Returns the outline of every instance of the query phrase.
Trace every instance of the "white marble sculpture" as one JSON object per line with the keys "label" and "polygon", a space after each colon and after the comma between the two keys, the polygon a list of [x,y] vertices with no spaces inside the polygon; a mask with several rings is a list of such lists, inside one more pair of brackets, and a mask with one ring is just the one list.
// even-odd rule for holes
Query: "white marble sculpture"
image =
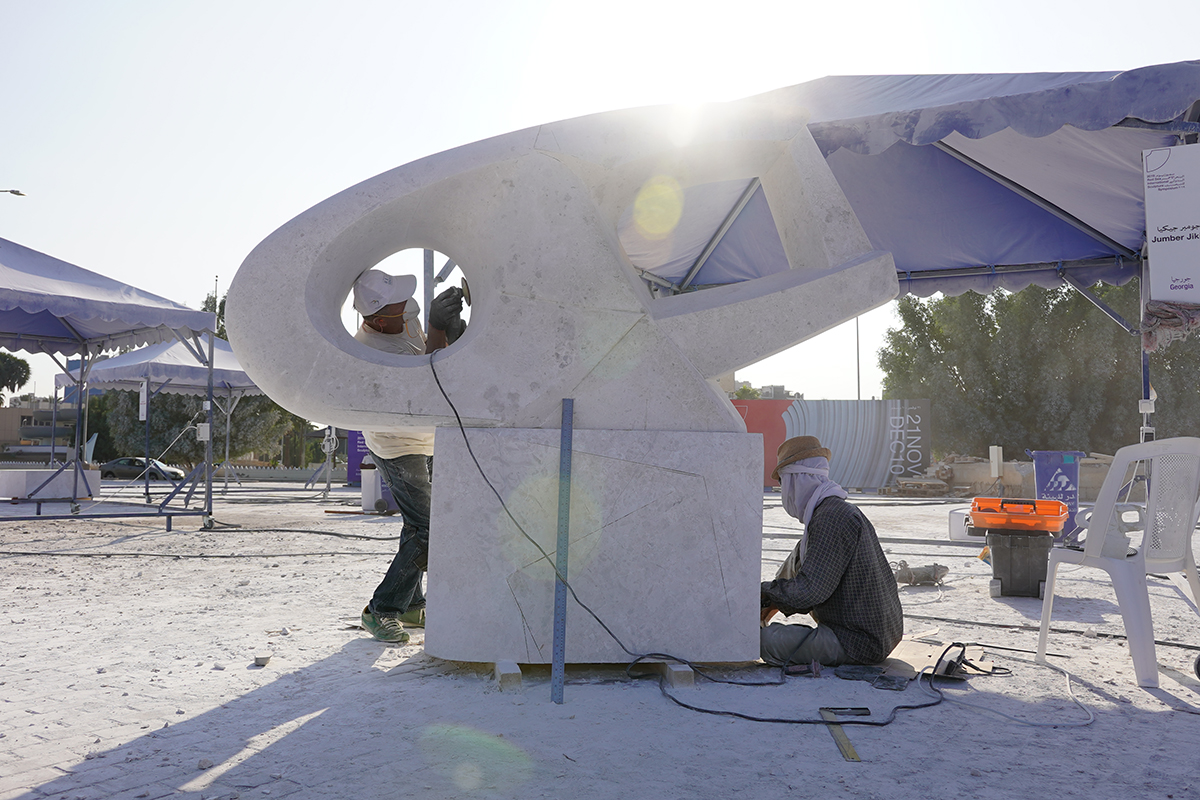
{"label": "white marble sculpture", "polygon": [[[574,398],[576,436],[569,578],[579,595],[632,649],[668,652],[698,661],[741,661],[756,658],[761,520],[761,438],[746,434],[743,421],[716,383],[717,376],[760,360],[890,300],[898,289],[891,255],[873,250],[797,112],[752,101],[706,108],[684,146],[672,141],[670,108],[619,112],[540,126],[441,153],[377,176],[322,202],[273,233],[246,258],[230,289],[227,311],[229,337],[246,371],[267,394],[296,414],[349,429],[437,426],[426,648],[432,655],[461,660],[548,663],[554,573],[512,525],[475,467],[426,357],[389,355],[356,342],[339,319],[342,304],[358,274],[405,247],[438,249],[460,265],[472,288],[470,328],[457,343],[436,355],[437,377],[457,408],[480,464],[527,531],[552,553],[557,510],[558,433],[562,398]],[[618,222],[646,182],[667,174],[683,187],[759,177],[792,269],[768,277],[669,297],[655,297],[639,277],[617,238]],[[628,655],[573,603],[568,624],[567,659],[573,662],[622,662]]]}

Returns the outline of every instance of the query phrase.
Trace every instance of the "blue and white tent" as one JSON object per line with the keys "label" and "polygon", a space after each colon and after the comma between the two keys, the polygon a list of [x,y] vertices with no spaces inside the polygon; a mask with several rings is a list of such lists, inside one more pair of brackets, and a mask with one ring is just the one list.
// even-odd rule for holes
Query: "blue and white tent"
{"label": "blue and white tent", "polygon": [[190,337],[215,328],[215,314],[190,308],[8,240],[0,239],[0,348],[55,355],[93,355],[121,348]]}
{"label": "blue and white tent", "polygon": [[[216,329],[216,314],[198,311],[8,240],[0,239],[0,349],[48,354],[66,372],[62,356],[79,355],[84,382],[101,353],[125,347],[178,341],[208,373],[207,351],[201,351],[201,334]],[[81,467],[83,443],[76,437],[73,460],[58,471],[71,468],[75,475],[71,504],[79,497],[80,477],[88,494],[92,493]],[[211,472],[205,464],[206,508],[202,513],[211,516]],[[76,432],[83,431],[82,403],[76,408]],[[73,377],[57,376],[72,384],[79,382],[81,370],[76,370]],[[53,480],[53,475],[30,493],[31,497]]]}
{"label": "blue and white tent", "polygon": [[[1061,285],[1064,272],[1086,286],[1101,280],[1119,284],[1138,274],[1145,222],[1141,151],[1196,141],[1200,111],[1200,62],[1183,62],[1120,72],[1093,73],[829,77],[749,98],[767,107],[806,110],[809,128],[874,247],[893,253],[902,291],[917,295]],[[668,253],[641,248],[623,229],[622,238],[633,264],[678,286],[722,284],[768,275],[789,268],[765,199],[753,180],[688,188],[684,216]]]}
{"label": "blue and white tent", "polygon": [[[148,379],[157,392],[205,395],[209,384],[209,368],[197,361],[190,349],[178,340],[156,344],[130,351],[95,363],[88,375],[89,387],[138,391]],[[228,342],[216,337],[213,342],[212,384],[215,395],[232,398],[262,393],[242,369]],[[54,379],[58,387],[74,386],[78,379],[78,370],[73,370],[68,374],[60,374]],[[201,353],[209,352],[209,333],[199,337]]]}

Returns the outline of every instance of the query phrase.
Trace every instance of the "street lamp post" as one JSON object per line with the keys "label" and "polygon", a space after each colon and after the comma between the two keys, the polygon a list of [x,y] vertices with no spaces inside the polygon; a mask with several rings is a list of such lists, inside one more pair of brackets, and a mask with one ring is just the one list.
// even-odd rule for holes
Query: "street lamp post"
{"label": "street lamp post", "polygon": [[17,196],[27,196],[19,190],[15,189],[7,189],[5,190],[0,190],[0,193],[8,193]]}

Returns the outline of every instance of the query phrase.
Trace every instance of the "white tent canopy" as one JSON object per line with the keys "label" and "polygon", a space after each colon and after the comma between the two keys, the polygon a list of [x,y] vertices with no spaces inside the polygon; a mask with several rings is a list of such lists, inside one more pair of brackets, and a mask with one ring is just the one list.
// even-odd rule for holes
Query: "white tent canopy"
{"label": "white tent canopy", "polygon": [[[163,384],[161,392],[181,394],[206,394],[208,387],[208,369],[196,361],[194,355],[180,341],[164,342],[135,350],[95,363],[88,376],[88,386],[137,391],[146,379],[150,379],[154,389]],[[262,393],[243,370],[227,341],[217,338],[213,341],[213,381],[214,393],[223,397],[238,397]],[[78,377],[78,369],[68,374],[61,374],[55,377],[56,386],[62,387],[74,385]],[[200,336],[203,352],[207,353],[209,335]]]}
{"label": "white tent canopy", "polygon": [[[216,314],[192,309],[0,237],[0,349],[47,354],[66,370],[60,356],[80,355],[85,382],[98,354],[124,347],[178,341],[198,364],[207,364],[207,354],[200,350],[200,334],[216,329]],[[32,497],[65,469],[71,468],[75,477],[71,498],[74,512],[81,476],[87,485],[80,463],[83,416],[81,403],[76,408],[76,430],[75,457],[33,491]],[[211,518],[211,469],[205,466],[206,500],[204,514]],[[56,386],[64,378],[69,385],[79,382],[79,369],[74,376],[56,376]],[[159,508],[164,512],[169,497]],[[208,366],[198,367],[208,374]]]}
{"label": "white tent canopy", "polygon": [[215,314],[197,311],[10,241],[0,238],[0,347],[8,350],[67,355],[89,354],[192,336],[215,328]]}
{"label": "white tent canopy", "polygon": [[[197,362],[190,348],[179,340],[148,346],[97,362],[88,372],[88,386],[137,391],[148,381],[151,393],[193,394],[204,395],[208,394],[210,373],[207,367]],[[226,488],[231,470],[229,462],[230,432],[234,410],[242,397],[263,394],[241,367],[228,342],[219,338],[206,335],[197,337],[203,353],[212,353],[212,380],[213,400],[225,416],[225,457],[223,464]],[[55,377],[56,387],[72,386],[78,379],[78,369]]]}

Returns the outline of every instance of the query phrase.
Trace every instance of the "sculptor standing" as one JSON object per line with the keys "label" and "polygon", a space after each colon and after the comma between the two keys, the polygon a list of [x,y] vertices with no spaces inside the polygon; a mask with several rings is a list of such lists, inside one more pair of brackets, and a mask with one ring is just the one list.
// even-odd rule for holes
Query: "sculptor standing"
{"label": "sculptor standing", "polygon": [[[804,533],[773,581],[761,583],[762,628],[760,632],[760,653],[763,660],[777,666],[818,663],[830,666],[845,664],[875,664],[884,660],[902,639],[903,616],[895,579],[870,522],[858,508],[846,501],[847,492],[828,476],[831,453],[812,435],[790,438],[777,449],[778,464],[772,476],[780,480],[783,505],[788,514],[804,522]],[[768,623],[778,611],[787,615],[808,613],[818,625]]]}
{"label": "sculptor standing", "polygon": [[[361,616],[363,628],[381,641],[404,644],[411,636],[403,627],[424,627],[425,599],[420,583],[427,566],[434,433],[432,428],[399,428],[363,431],[366,445],[404,519],[398,551]],[[464,294],[457,288],[449,288],[431,303],[428,340],[420,328],[418,303],[412,298],[418,283],[413,275],[392,276],[374,268],[363,273],[353,285],[354,307],[363,318],[355,339],[377,350],[403,355],[421,355],[445,347],[459,337],[466,326],[460,318]]]}

